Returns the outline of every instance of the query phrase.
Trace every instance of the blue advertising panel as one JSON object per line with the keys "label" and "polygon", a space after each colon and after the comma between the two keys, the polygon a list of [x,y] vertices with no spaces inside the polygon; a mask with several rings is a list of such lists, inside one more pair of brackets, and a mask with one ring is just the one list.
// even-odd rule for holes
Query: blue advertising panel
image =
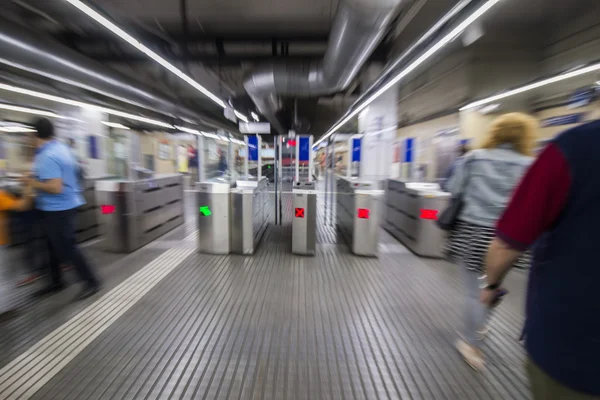
{"label": "blue advertising panel", "polygon": [[300,137],[299,140],[299,161],[309,161],[310,159],[310,138],[308,137]]}
{"label": "blue advertising panel", "polygon": [[92,135],[88,136],[88,158],[93,159],[100,159],[100,156],[98,150],[98,137],[94,136],[95,135]]}
{"label": "blue advertising panel", "polygon": [[405,143],[404,162],[407,163],[413,162],[413,150],[414,138],[406,138]]}
{"label": "blue advertising panel", "polygon": [[254,135],[247,137],[248,145],[248,160],[251,161],[258,161],[259,154],[258,143],[258,136]]}
{"label": "blue advertising panel", "polygon": [[352,140],[352,162],[361,161],[361,140],[360,138],[356,138]]}

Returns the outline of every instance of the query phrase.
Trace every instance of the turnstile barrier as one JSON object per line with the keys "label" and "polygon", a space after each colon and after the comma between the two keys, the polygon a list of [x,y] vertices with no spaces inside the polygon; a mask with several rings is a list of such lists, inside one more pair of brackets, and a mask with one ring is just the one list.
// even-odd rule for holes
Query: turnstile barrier
{"label": "turnstile barrier", "polygon": [[129,253],[147,244],[183,223],[184,219],[183,196],[183,176],[178,174],[159,174],[152,178],[137,181],[123,180],[107,180],[97,181],[95,185],[96,200],[98,207],[97,212],[104,249],[115,252]]}
{"label": "turnstile barrier", "polygon": [[292,233],[292,253],[300,255],[315,255],[316,249],[316,232],[317,210],[317,194],[314,182],[294,182],[292,194],[293,198]]}
{"label": "turnstile barrier", "polygon": [[439,213],[449,205],[451,194],[441,191],[439,184],[427,183],[406,182],[390,178],[387,183],[386,198],[386,217],[383,225],[385,229],[412,251],[416,254],[425,257],[442,258],[444,243],[446,239],[446,233],[437,227],[436,222]]}
{"label": "turnstile barrier", "polygon": [[336,180],[336,223],[339,234],[348,244],[352,252],[357,255],[374,257],[378,256],[380,222],[382,218],[382,203],[384,192],[377,183],[338,176]]}

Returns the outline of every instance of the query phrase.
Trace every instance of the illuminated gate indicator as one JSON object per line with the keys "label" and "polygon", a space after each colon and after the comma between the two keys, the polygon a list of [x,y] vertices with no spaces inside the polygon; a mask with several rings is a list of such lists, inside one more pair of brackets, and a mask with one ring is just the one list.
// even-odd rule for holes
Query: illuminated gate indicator
{"label": "illuminated gate indicator", "polygon": [[209,207],[207,206],[201,206],[199,209],[200,213],[204,216],[210,216],[212,213]]}
{"label": "illuminated gate indicator", "polygon": [[304,218],[304,213],[305,209],[303,208],[295,208],[295,217],[298,218]]}
{"label": "illuminated gate indicator", "polygon": [[101,210],[101,213],[105,215],[114,213],[116,210],[116,206],[114,205],[102,205],[100,206]]}
{"label": "illuminated gate indicator", "polygon": [[359,219],[369,219],[370,217],[370,210],[368,209],[359,208],[357,211],[357,215]]}
{"label": "illuminated gate indicator", "polygon": [[420,217],[421,219],[432,220],[437,220],[437,218],[438,210],[425,209],[421,209],[420,212]]}

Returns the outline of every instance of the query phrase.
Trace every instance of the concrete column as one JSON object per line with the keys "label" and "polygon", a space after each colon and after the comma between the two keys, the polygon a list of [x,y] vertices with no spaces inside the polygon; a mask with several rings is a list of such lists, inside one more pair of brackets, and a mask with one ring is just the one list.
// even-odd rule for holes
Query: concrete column
{"label": "concrete column", "polygon": [[[396,139],[398,122],[397,115],[397,88],[391,88],[372,103],[359,114],[358,125],[359,133],[363,135],[361,146],[361,157],[360,178],[365,180],[380,181],[391,177],[393,173],[394,149],[394,143]],[[366,88],[371,80],[380,73],[377,68],[369,68],[363,77],[364,87]]]}

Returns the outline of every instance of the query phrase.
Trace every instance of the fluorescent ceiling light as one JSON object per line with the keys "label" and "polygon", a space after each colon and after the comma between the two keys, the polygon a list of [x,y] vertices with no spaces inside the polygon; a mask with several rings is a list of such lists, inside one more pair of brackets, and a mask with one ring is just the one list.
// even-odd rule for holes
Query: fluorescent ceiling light
{"label": "fluorescent ceiling light", "polygon": [[184,127],[178,126],[176,124],[175,128],[180,131],[184,132],[197,135],[202,135],[202,133],[201,132],[197,130]]}
{"label": "fluorescent ceiling light", "polygon": [[101,121],[101,123],[105,125],[113,128],[126,130],[130,130],[130,128],[124,125],[117,123],[105,121]]}
{"label": "fluorescent ceiling light", "polygon": [[226,107],[225,103],[217,96],[162,57],[143,44],[103,16],[79,0],[65,0],[69,3],[115,34],[146,55],[206,96],[223,108]]}
{"label": "fluorescent ceiling light", "polygon": [[230,139],[224,136],[220,136],[220,135],[218,136],[220,140],[228,142],[230,141]]}
{"label": "fluorescent ceiling light", "polygon": [[[119,111],[82,102],[44,93],[34,91],[5,84],[0,83],[0,90],[4,90],[29,96],[77,107],[96,110],[107,114],[112,115],[166,128],[170,129],[174,128],[171,124],[137,115]],[[47,115],[52,116],[59,118],[62,118],[56,114],[50,113],[54,115]]]}
{"label": "fluorescent ceiling light", "polygon": [[495,104],[490,104],[480,110],[481,113],[483,114],[487,114],[492,112],[496,110],[500,107],[500,104],[498,103],[493,103]]}
{"label": "fluorescent ceiling light", "polygon": [[317,145],[330,136],[372,103],[376,99],[403,79],[445,46],[457,37],[467,28],[487,12],[501,0],[489,0],[475,11],[466,19],[423,54],[398,73],[393,79],[376,92],[365,101],[356,109],[345,118],[333,127],[320,139],[314,144]]}
{"label": "fluorescent ceiling light", "polygon": [[53,112],[30,108],[5,104],[0,104],[0,109],[13,111],[18,112],[44,116],[52,118],[61,118],[61,116]]}
{"label": "fluorescent ceiling light", "polygon": [[25,133],[36,132],[36,130],[32,128],[28,127],[20,126],[7,126],[3,127],[0,127],[0,132],[15,133]]}
{"label": "fluorescent ceiling light", "polygon": [[202,133],[205,137],[214,138],[212,139],[217,139],[217,140],[221,138],[218,135],[211,133],[202,132]]}
{"label": "fluorescent ceiling light", "polygon": [[252,112],[251,111],[251,115],[253,119],[257,122],[261,121],[260,120],[259,116],[256,113]]}
{"label": "fluorescent ceiling light", "polygon": [[471,103],[461,108],[460,111],[462,111],[474,108],[491,103],[495,102],[502,99],[536,89],[548,85],[569,79],[575,77],[600,70],[600,63],[565,73],[546,79],[527,85],[493,96]]}
{"label": "fluorescent ceiling light", "polygon": [[236,110],[234,110],[234,113],[237,117],[239,119],[246,123],[250,122],[249,121],[247,117],[243,114],[239,112]]}

